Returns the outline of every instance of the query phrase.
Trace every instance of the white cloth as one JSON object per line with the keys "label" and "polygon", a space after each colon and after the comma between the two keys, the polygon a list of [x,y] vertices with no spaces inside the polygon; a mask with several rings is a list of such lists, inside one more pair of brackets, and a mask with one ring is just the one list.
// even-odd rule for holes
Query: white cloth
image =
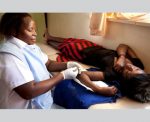
{"label": "white cloth", "polygon": [[[34,80],[33,75],[29,68],[20,60],[16,57],[10,54],[0,53],[0,108],[27,108],[29,103],[29,101],[22,98],[13,90],[16,87],[31,81]],[[9,41],[13,43],[19,47],[20,49],[26,46],[27,44],[24,42],[16,38],[11,38],[11,39],[7,41]],[[48,58],[43,52],[41,57],[45,63],[47,62]]]}
{"label": "white cloth", "polygon": [[54,103],[53,103],[51,107],[51,109],[65,109],[65,108]]}
{"label": "white cloth", "polygon": [[[100,87],[108,87],[108,86],[105,82],[101,81],[90,81],[92,82],[96,85]],[[94,92],[91,88],[87,86],[82,83],[76,78],[73,80],[82,86],[86,88],[86,89],[91,91]]]}
{"label": "white cloth", "polygon": [[[108,86],[105,82],[101,81],[90,81],[92,82],[96,85],[100,87],[108,87]],[[75,83],[76,82],[87,89],[88,90],[92,91],[93,93],[93,90],[89,87],[80,82],[79,79],[75,78],[74,79]],[[78,72],[82,73],[80,72],[87,71],[87,70],[82,67],[78,70],[81,70]]]}

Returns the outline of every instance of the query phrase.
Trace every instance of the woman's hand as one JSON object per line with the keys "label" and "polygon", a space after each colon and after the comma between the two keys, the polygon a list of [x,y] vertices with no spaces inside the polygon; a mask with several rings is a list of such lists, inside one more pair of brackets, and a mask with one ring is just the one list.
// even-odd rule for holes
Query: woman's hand
{"label": "woman's hand", "polygon": [[125,65],[125,61],[126,59],[124,55],[121,55],[117,60],[115,56],[114,67],[114,68],[117,72],[121,73],[122,72]]}
{"label": "woman's hand", "polygon": [[64,79],[72,79],[76,78],[76,77],[79,73],[78,68],[76,67],[72,67],[74,68],[69,68],[61,72],[63,75]]}
{"label": "woman's hand", "polygon": [[86,69],[85,69],[78,63],[73,61],[69,61],[67,64],[67,68],[77,67],[79,72],[77,73],[80,74],[81,74],[82,71],[86,71]]}
{"label": "woman's hand", "polygon": [[67,61],[67,68],[77,67],[78,68],[82,68],[82,66],[78,63],[73,61],[69,61],[68,63]]}

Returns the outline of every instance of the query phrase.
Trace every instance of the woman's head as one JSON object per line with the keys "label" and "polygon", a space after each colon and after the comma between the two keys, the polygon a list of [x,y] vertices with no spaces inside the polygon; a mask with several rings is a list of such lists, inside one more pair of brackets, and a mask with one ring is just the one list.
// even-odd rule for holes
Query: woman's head
{"label": "woman's head", "polygon": [[19,39],[20,39],[28,44],[34,44],[36,40],[36,34],[37,36],[35,29],[36,29],[34,21],[33,21],[31,16],[29,15],[31,14],[25,13],[5,13],[2,17],[0,23],[0,33],[6,37],[9,38],[13,36]]}
{"label": "woman's head", "polygon": [[141,74],[145,74],[144,70],[143,70],[140,68],[130,63],[129,63],[127,64],[126,64],[123,70],[123,77],[126,79],[130,79],[136,75]]}
{"label": "woman's head", "polygon": [[143,102],[150,102],[150,74],[139,74],[134,76],[130,79],[125,81],[124,86],[125,84],[124,89],[125,87],[125,92],[128,96],[129,97],[138,101]]}

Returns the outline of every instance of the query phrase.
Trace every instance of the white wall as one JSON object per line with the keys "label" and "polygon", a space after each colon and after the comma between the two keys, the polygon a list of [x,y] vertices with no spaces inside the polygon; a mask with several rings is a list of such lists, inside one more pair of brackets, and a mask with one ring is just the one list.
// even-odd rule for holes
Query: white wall
{"label": "white wall", "polygon": [[89,33],[89,13],[50,13],[52,14],[48,14],[48,24],[49,28],[48,28],[50,33],[55,36],[68,37],[81,38],[88,39],[92,39],[94,42],[94,40],[98,40],[102,37],[97,36],[99,37],[93,36],[92,38]]}
{"label": "white wall", "polygon": [[89,13],[49,13],[48,16],[48,24],[49,28],[48,28],[50,33],[55,36],[66,37],[84,38],[92,41],[98,44],[101,44],[108,48],[114,49],[119,45],[117,44],[123,43],[127,44],[137,52],[137,54],[142,60],[146,68],[146,72],[147,70],[150,74],[150,63],[149,65],[150,57],[150,53],[149,55],[150,50],[149,45],[150,47],[150,27],[139,26],[128,24],[127,24],[112,22],[109,21],[108,24],[109,27],[107,31],[109,31],[108,32],[105,38],[103,38],[99,36],[91,36],[89,33]]}

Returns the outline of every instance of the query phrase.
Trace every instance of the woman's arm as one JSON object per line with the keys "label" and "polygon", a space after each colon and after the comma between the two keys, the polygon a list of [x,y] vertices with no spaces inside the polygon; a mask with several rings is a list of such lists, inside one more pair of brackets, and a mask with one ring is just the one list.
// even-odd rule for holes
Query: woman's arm
{"label": "woman's arm", "polygon": [[120,44],[117,48],[116,50],[119,57],[122,56],[126,56],[128,53],[129,56],[133,58],[137,58],[137,56],[133,49],[132,50],[130,46],[129,48],[129,46],[124,44]]}
{"label": "woman's arm", "polygon": [[126,61],[130,62],[126,57],[127,55],[133,58],[137,58],[137,56],[135,52],[127,45],[123,44],[120,44],[117,48],[116,50],[118,55],[118,59],[115,60],[114,65],[114,69],[119,72],[122,72],[126,62],[128,62]]}
{"label": "woman's arm", "polygon": [[38,82],[32,81],[29,82],[19,86],[13,89],[23,98],[26,99],[31,99],[44,93],[53,88],[56,84],[65,79],[74,79],[78,74],[78,70],[75,66],[74,68],[70,68],[65,70],[60,73],[59,73],[55,76],[49,79]]}
{"label": "woman's arm", "polygon": [[88,71],[85,71],[81,72],[81,74],[77,76],[77,79],[79,79],[79,81],[85,85],[90,88],[94,91],[96,91],[98,88],[99,87],[92,82],[93,81],[97,81],[104,80],[104,77],[103,72],[97,71],[92,72]]}
{"label": "woman's arm", "polygon": [[46,64],[47,69],[51,72],[55,72],[67,69],[67,63],[65,62],[57,62],[49,59]]}
{"label": "woman's arm", "polygon": [[32,81],[24,84],[15,88],[14,87],[15,92],[16,92],[23,98],[28,100],[40,95],[50,90],[51,89],[58,83],[62,80],[64,79],[63,75],[64,74],[60,73],[58,74],[52,78],[50,79],[39,82]]}
{"label": "woman's arm", "polygon": [[49,59],[46,64],[47,69],[52,72],[55,72],[63,70],[70,68],[77,67],[78,69],[82,69],[82,66],[78,63],[73,61],[63,62],[59,62],[53,61]]}
{"label": "woman's arm", "polygon": [[100,94],[103,95],[108,96],[112,96],[116,94],[117,90],[118,89],[114,86],[102,87],[98,85],[91,81],[95,81],[95,82],[97,81],[104,80],[104,73],[99,71],[92,72],[88,71],[84,71],[80,73],[82,74],[77,77],[81,83],[90,88],[95,92]]}

